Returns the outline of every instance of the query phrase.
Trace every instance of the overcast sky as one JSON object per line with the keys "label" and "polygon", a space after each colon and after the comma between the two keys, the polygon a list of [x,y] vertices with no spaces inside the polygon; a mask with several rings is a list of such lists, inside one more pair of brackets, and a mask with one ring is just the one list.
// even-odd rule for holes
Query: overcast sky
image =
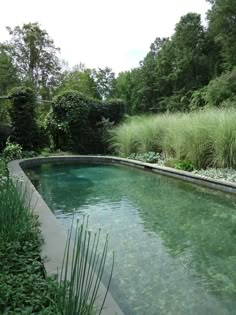
{"label": "overcast sky", "polygon": [[196,12],[201,14],[203,22],[205,21],[205,14],[209,7],[205,0],[36,0],[9,0],[5,1],[1,1],[0,18],[0,42],[9,38],[4,27],[8,26],[12,27],[30,22],[39,22],[42,28],[46,29],[52,39],[54,39],[56,46],[61,48],[61,58],[65,59],[71,66],[83,62],[87,67],[92,68],[103,67],[107,66],[113,69],[117,73],[138,66],[140,59],[141,61],[148,51],[151,43],[157,37],[171,36],[173,34],[175,25],[179,20],[181,16],[189,12]]}

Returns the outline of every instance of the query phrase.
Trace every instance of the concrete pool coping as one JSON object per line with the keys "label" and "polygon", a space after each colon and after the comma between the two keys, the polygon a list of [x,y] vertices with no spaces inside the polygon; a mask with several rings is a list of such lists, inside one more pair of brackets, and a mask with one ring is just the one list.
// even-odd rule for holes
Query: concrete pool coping
{"label": "concrete pool coping", "polygon": [[[12,161],[8,165],[10,175],[17,178],[21,178],[22,182],[21,189],[24,189],[26,200],[31,208],[38,215],[41,226],[41,230],[44,241],[41,256],[43,256],[45,268],[48,274],[55,274],[60,268],[63,258],[67,235],[63,228],[43,199],[31,182],[23,170],[26,167],[52,162],[60,162],[69,163],[73,162],[88,163],[124,165],[144,169],[155,173],[181,179],[196,184],[208,187],[209,188],[222,191],[228,193],[236,193],[236,184],[230,182],[206,178],[195,174],[166,167],[156,166],[158,165],[128,159],[109,156],[77,155],[41,157]],[[124,314],[109,292],[108,293],[102,315],[124,315]],[[105,295],[106,289],[102,283],[99,292],[99,297],[97,301],[97,306],[101,305],[101,297]]]}

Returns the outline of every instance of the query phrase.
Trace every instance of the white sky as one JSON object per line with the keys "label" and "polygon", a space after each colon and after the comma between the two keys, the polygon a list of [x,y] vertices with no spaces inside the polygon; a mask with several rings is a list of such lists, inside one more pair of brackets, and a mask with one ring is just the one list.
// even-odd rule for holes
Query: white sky
{"label": "white sky", "polygon": [[150,45],[156,37],[172,36],[175,25],[179,20],[181,16],[189,12],[196,12],[202,14],[202,20],[205,21],[205,13],[209,8],[209,4],[204,0],[36,0],[2,0],[0,12],[0,42],[9,38],[4,27],[8,26],[12,27],[30,22],[39,22],[42,28],[46,29],[50,36],[61,49],[60,57],[66,60],[70,66],[83,62],[87,67],[92,68],[103,67],[107,66],[117,73],[137,66],[149,50]]}

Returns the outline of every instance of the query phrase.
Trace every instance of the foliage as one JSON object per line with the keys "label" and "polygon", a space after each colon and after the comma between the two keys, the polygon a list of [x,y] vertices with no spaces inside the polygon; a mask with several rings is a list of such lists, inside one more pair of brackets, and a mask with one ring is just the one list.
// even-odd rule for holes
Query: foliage
{"label": "foliage", "polygon": [[177,161],[175,164],[175,168],[180,170],[189,171],[193,171],[194,167],[193,168],[192,161],[190,160],[179,160],[181,161]]}
{"label": "foliage", "polygon": [[21,145],[24,150],[31,150],[37,148],[39,145],[39,134],[38,127],[36,123],[35,104],[35,96],[32,89],[25,87],[14,88],[11,92],[12,106],[10,113],[12,122],[12,139],[16,142]]}
{"label": "foliage", "polygon": [[[6,165],[4,160],[0,160],[0,313],[12,315],[18,314],[65,315],[74,315],[79,314],[90,315],[94,314],[94,304],[97,297],[100,284],[105,265],[108,243],[108,238],[106,238],[102,254],[98,253],[98,246],[100,239],[100,231],[93,236],[88,229],[88,222],[79,226],[78,222],[75,231],[72,231],[73,227],[73,222],[69,232],[69,236],[64,255],[64,261],[59,279],[50,278],[46,278],[43,263],[40,256],[40,249],[42,242],[37,218],[25,203],[20,179],[14,178],[14,182],[18,189],[14,186],[12,181],[6,175]],[[101,308],[98,313],[100,314],[109,288],[112,275],[113,265],[112,267],[110,278]],[[72,236],[72,232],[75,232],[75,239],[73,248],[71,242]],[[72,257],[72,265],[69,274],[70,262],[69,257]]]}
{"label": "foliage", "polygon": [[[115,92],[116,97],[126,100],[129,107],[127,111],[132,114],[152,112],[181,111],[186,111],[198,109],[207,105],[206,92],[208,83],[213,79],[213,82],[208,89],[213,89],[214,81],[224,70],[231,69],[236,65],[235,52],[235,37],[236,39],[235,22],[236,6],[234,0],[217,0],[212,2],[212,8],[208,13],[209,28],[204,28],[201,22],[200,15],[195,13],[189,13],[181,17],[180,21],[176,25],[174,35],[170,38],[157,38],[152,44],[149,51],[146,56],[140,63],[140,67],[124,73],[120,73],[116,81]],[[222,77],[222,84],[219,88],[219,94],[221,91],[220,106],[224,100],[229,103],[224,97],[228,97],[227,89],[228,89],[227,83],[223,81],[224,77]],[[232,91],[234,96],[236,92]]]}
{"label": "foliage", "polygon": [[98,92],[96,83],[95,82],[93,75],[92,70],[86,68],[82,65],[74,67],[72,71],[67,71],[63,74],[63,78],[55,92],[57,95],[67,91],[74,90],[79,92],[89,97],[96,99],[101,99],[101,98]]}
{"label": "foliage", "polygon": [[122,101],[116,100],[112,100],[105,102],[101,102],[89,98],[76,91],[67,91],[58,96],[55,100],[52,106],[52,110],[48,118],[47,125],[52,135],[56,150],[59,148],[65,150],[79,151],[81,153],[100,153],[104,151],[104,145],[103,140],[106,127],[110,127],[113,123],[115,124],[119,122],[123,116],[124,112],[124,105]]}
{"label": "foliage", "polygon": [[96,84],[98,93],[101,99],[103,100],[108,99],[112,97],[114,87],[115,79],[115,73],[111,71],[113,70],[111,68],[105,67],[104,69],[100,68],[97,69],[99,70],[94,70],[93,73],[93,78]]}
{"label": "foliage", "polygon": [[1,158],[0,159],[0,178],[1,184],[0,184],[1,186],[2,182],[5,182],[5,179],[2,179],[6,177],[7,173],[7,167],[5,159]]}
{"label": "foliage", "polygon": [[10,136],[11,132],[11,128],[8,126],[4,124],[1,124],[0,127],[0,153],[5,147],[5,145],[7,140]]}
{"label": "foliage", "polygon": [[3,151],[2,156],[7,162],[8,162],[15,159],[21,159],[23,156],[22,149],[21,145],[20,145],[16,143],[11,143],[9,138],[8,137],[6,144],[6,146]]}
{"label": "foliage", "polygon": [[[189,110],[189,106],[191,101],[191,96],[193,92],[207,84],[216,71],[215,66],[215,47],[201,24],[201,20],[200,15],[193,13],[188,13],[180,19],[176,26],[174,35],[170,38],[157,38],[152,44],[148,53],[142,62],[139,71],[132,70],[129,74],[120,74],[117,79],[116,92],[118,97],[125,99],[129,99],[130,106],[134,109],[134,113],[177,111],[177,110],[184,111]],[[133,86],[130,83],[130,74],[136,73]],[[136,98],[131,97],[135,92]]]}
{"label": "foliage", "polygon": [[132,114],[142,111],[142,106],[139,101],[139,97],[140,93],[141,85],[142,84],[140,78],[141,73],[141,69],[139,68],[135,68],[129,71],[119,73],[119,74],[114,84],[114,96],[121,99],[125,102],[126,106],[126,109],[127,113]]}
{"label": "foliage", "polygon": [[139,154],[133,153],[128,156],[128,159],[132,159],[141,161],[149,163],[156,163],[163,159],[162,158],[160,154],[155,152],[148,152],[144,153],[137,153]]}
{"label": "foliage", "polygon": [[217,0],[213,2],[212,9],[208,12],[209,28],[209,34],[213,37],[215,42],[220,46],[220,50],[224,61],[224,68],[229,70],[232,66],[236,66],[236,58],[235,54],[236,46],[236,23],[235,19],[236,9],[236,2],[233,0]]}
{"label": "foliage", "polygon": [[194,91],[191,96],[190,105],[190,110],[197,110],[205,107],[207,103],[206,96],[207,92],[207,88],[205,87],[202,88]]}
{"label": "foliage", "polygon": [[236,95],[236,69],[235,67],[232,71],[228,72],[225,73],[215,79],[211,81],[210,82],[207,88],[206,93],[206,100],[209,106],[216,106],[218,107],[228,100],[230,101],[234,99]]}
{"label": "foliage", "polygon": [[161,153],[167,158],[172,158],[178,160],[190,160],[194,168],[199,169],[213,166],[220,167],[236,167],[236,127],[235,123],[236,117],[236,113],[234,109],[226,110],[213,110],[194,112],[187,114],[178,113],[148,116],[133,117],[112,130],[110,140],[113,151],[122,156],[128,156],[133,153],[144,153],[150,151]]}
{"label": "foliage", "polygon": [[204,169],[198,170],[194,170],[193,173],[199,175],[206,177],[209,177],[214,179],[230,181],[231,182],[236,182],[236,173],[235,169],[227,168],[207,168],[205,171]]}
{"label": "foliage", "polygon": [[[10,90],[19,83],[19,79],[17,77],[17,72],[10,57],[5,53],[0,44],[0,96],[7,96]],[[10,125],[10,115],[9,117],[10,101],[7,99],[1,99],[0,102],[0,135],[3,136],[3,141],[5,140],[4,137],[4,129],[7,129]],[[0,146],[1,148],[1,143]]]}
{"label": "foliage", "polygon": [[39,253],[41,242],[39,235],[38,224],[36,218],[23,203],[23,195],[19,194],[15,187],[7,176],[3,177],[1,172],[0,177],[0,269],[0,313],[3,314],[56,314],[56,310],[52,299],[55,296],[56,282],[45,278],[43,266]]}
{"label": "foliage", "polygon": [[[72,223],[71,228],[68,234],[68,239],[66,247],[62,269],[59,280],[59,307],[61,314],[68,315],[76,315],[74,314],[89,315],[95,308],[94,302],[98,294],[98,291],[105,266],[108,246],[108,236],[107,236],[104,244],[102,253],[98,254],[98,246],[100,239],[100,231],[92,236],[92,232],[88,230],[88,218],[85,224],[84,219],[81,225],[77,222],[74,234],[74,245],[71,246],[72,233],[73,227],[73,220]],[[97,313],[101,314],[110,283],[114,264],[114,256],[113,258],[113,263],[110,277],[106,292],[100,309]],[[70,258],[72,255],[71,268],[70,265]]]}
{"label": "foliage", "polygon": [[0,87],[1,95],[8,95],[8,92],[15,86],[19,83],[19,80],[17,76],[17,70],[15,66],[14,67],[13,62],[11,58],[4,50],[0,45]]}
{"label": "foliage", "polygon": [[12,60],[22,80],[30,85],[34,89],[44,98],[48,99],[50,96],[51,89],[56,83],[60,68],[57,54],[59,49],[55,47],[53,41],[45,30],[41,29],[38,23],[23,24],[23,27],[17,26],[12,29],[8,26],[7,29],[11,37],[11,40],[5,44],[5,50]]}

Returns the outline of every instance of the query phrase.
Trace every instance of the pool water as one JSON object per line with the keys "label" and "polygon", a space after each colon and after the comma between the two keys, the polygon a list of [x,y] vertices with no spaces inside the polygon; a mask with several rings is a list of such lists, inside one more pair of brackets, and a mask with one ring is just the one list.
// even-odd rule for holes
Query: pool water
{"label": "pool water", "polygon": [[89,224],[91,230],[97,231],[100,226],[103,234],[109,233],[109,251],[107,261],[107,278],[112,259],[112,251],[115,250],[115,266],[110,290],[112,295],[126,315],[138,315],[179,314],[183,315],[236,314],[236,198],[232,196],[178,180],[155,174],[150,172],[123,166],[88,164],[43,164],[27,170],[29,176],[44,199],[55,214],[65,227],[70,226],[73,213],[80,218],[84,215],[90,215]]}

